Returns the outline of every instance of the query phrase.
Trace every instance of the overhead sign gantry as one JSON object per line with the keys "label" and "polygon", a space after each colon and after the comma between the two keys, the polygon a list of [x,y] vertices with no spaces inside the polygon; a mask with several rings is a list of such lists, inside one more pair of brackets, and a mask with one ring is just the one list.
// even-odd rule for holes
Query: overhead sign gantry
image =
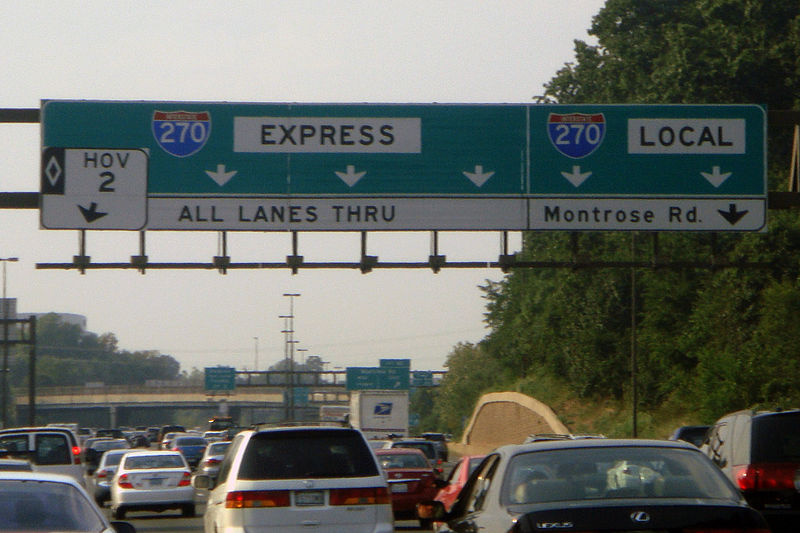
{"label": "overhead sign gantry", "polygon": [[49,229],[194,230],[235,231],[535,230],[760,231],[766,230],[766,124],[764,108],[752,105],[591,105],[302,104],[75,101],[50,100],[42,103],[41,225]]}

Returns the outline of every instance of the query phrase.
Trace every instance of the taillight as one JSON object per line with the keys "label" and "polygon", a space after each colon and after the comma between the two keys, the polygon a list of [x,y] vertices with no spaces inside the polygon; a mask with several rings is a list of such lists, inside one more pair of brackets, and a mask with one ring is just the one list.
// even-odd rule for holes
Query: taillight
{"label": "taillight", "polygon": [[178,486],[180,487],[189,486],[191,483],[191,476],[190,472],[184,472],[182,478],[179,482]]}
{"label": "taillight", "polygon": [[225,507],[235,509],[256,508],[286,507],[290,506],[290,495],[289,491],[279,490],[277,491],[236,491],[227,493],[226,498]]}
{"label": "taillight", "polygon": [[128,477],[127,474],[123,474],[119,477],[118,482],[118,486],[122,488],[130,489],[134,488]]}
{"label": "taillight", "polygon": [[334,489],[330,491],[330,505],[366,505],[387,504],[391,503],[389,490],[385,487],[375,487],[372,488]]}
{"label": "taillight", "polygon": [[754,464],[734,466],[733,469],[734,478],[738,487],[743,491],[774,491],[795,490],[795,477],[800,467],[797,463],[776,463],[772,464]]}
{"label": "taillight", "polygon": [[98,470],[96,473],[96,478],[99,479],[105,479],[107,476],[107,471],[103,469],[104,470]]}
{"label": "taillight", "polygon": [[81,464],[80,453],[81,455],[81,448],[78,446],[73,446],[72,449],[73,459],[73,463],[77,465]]}

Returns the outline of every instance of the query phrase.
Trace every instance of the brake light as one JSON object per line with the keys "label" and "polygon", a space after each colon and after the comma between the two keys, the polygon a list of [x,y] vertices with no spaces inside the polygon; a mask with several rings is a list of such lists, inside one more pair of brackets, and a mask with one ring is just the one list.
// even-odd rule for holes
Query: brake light
{"label": "brake light", "polygon": [[131,482],[130,482],[127,474],[123,474],[119,477],[118,482],[118,486],[122,488],[130,489],[134,488]]}
{"label": "brake light", "polygon": [[227,493],[224,507],[233,509],[256,508],[286,507],[290,506],[290,491],[278,490],[276,491],[236,491]]}
{"label": "brake light", "polygon": [[191,476],[190,472],[184,472],[182,478],[179,482],[178,486],[180,487],[189,486],[191,483]]}
{"label": "brake light", "polygon": [[772,491],[795,490],[795,479],[800,465],[793,463],[775,463],[771,464],[751,464],[734,466],[733,469],[734,478],[738,487],[743,491]]}
{"label": "brake light", "polygon": [[107,476],[107,471],[103,469],[104,470],[98,470],[96,473],[96,478],[99,479],[105,479]]}
{"label": "brake light", "polygon": [[81,464],[80,453],[81,455],[81,448],[78,446],[73,446],[72,449],[73,459],[73,463],[77,465]]}
{"label": "brake light", "polygon": [[366,505],[389,504],[391,503],[389,490],[385,487],[374,487],[372,488],[334,489],[330,491],[330,505]]}

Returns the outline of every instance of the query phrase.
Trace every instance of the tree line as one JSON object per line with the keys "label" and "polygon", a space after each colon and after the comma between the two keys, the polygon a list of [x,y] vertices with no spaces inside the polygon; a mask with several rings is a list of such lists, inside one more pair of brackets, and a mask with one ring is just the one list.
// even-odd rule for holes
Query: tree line
{"label": "tree line", "polygon": [[[490,331],[480,343],[457,345],[447,357],[448,374],[438,391],[415,400],[430,407],[422,424],[458,434],[478,397],[486,391],[516,389],[528,378],[558,384],[583,401],[632,397],[631,351],[635,348],[638,364],[636,390],[642,409],[656,409],[669,401],[694,414],[697,422],[711,422],[723,413],[737,409],[800,406],[800,242],[800,221],[795,211],[770,211],[766,234],[658,234],[658,259],[664,262],[706,263],[704,268],[631,268],[516,269],[499,281],[488,280],[480,288],[486,300],[485,320]],[[564,65],[545,86],[537,102],[571,104],[763,104],[767,109],[797,110],[800,82],[800,3],[765,0],[671,0],[667,1],[609,0],[594,18],[590,31],[597,44],[575,41],[575,60]],[[585,261],[621,261],[653,258],[654,248],[651,234],[532,232],[524,235],[520,260]],[[786,190],[793,131],[768,127],[769,191]],[[719,267],[724,262],[750,266]]]}

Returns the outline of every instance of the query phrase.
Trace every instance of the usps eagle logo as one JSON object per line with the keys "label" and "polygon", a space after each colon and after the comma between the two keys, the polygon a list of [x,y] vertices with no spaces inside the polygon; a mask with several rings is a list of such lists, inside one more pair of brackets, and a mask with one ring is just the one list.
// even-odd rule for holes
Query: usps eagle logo
{"label": "usps eagle logo", "polygon": [[177,157],[188,157],[200,151],[209,139],[211,127],[210,113],[206,111],[199,112],[181,111],[154,111],[152,123],[153,134],[159,146],[168,153]]}
{"label": "usps eagle logo", "polygon": [[376,404],[375,403],[373,414],[381,416],[390,416],[392,412],[392,402],[381,402]]}
{"label": "usps eagle logo", "polygon": [[606,130],[606,121],[603,113],[591,114],[578,113],[562,114],[550,113],[547,124],[549,137],[554,147],[562,154],[574,159],[586,157],[595,151],[602,144]]}

